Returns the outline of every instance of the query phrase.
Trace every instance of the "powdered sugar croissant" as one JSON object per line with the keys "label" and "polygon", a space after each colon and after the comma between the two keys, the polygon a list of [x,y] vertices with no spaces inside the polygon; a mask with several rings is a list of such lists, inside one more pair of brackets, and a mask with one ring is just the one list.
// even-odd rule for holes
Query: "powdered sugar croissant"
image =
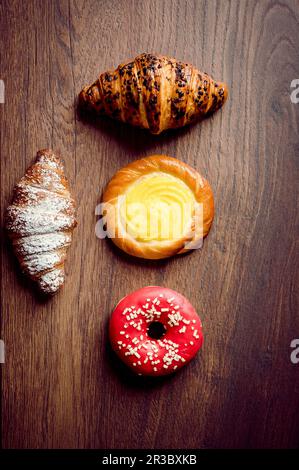
{"label": "powdered sugar croissant", "polygon": [[73,230],[77,223],[75,216],[75,202],[71,197],[68,182],[64,174],[64,166],[60,158],[55,155],[51,149],[38,151],[36,161],[26,172],[24,176],[15,187],[12,204],[7,208],[6,217],[6,227],[13,244],[13,247],[22,269],[32,280],[36,281],[41,291],[46,294],[53,294],[64,284],[65,272],[64,266],[68,247],[71,242]]}
{"label": "powdered sugar croissant", "polygon": [[136,126],[148,129],[154,134],[158,134],[167,129],[181,127],[200,119],[220,108],[224,104],[228,93],[226,84],[212,79],[209,75],[201,72],[189,64],[180,62],[172,58],[151,54],[141,54],[132,61],[122,64],[114,71],[103,72],[94,83],[83,88],[80,94],[80,102],[100,114],[105,114],[111,117]]}

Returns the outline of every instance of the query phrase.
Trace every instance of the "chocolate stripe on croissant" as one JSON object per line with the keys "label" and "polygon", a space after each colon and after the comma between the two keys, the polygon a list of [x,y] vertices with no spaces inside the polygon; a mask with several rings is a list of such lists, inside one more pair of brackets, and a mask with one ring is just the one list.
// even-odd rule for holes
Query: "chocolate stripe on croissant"
{"label": "chocolate stripe on croissant", "polygon": [[168,57],[151,54],[141,54],[132,61],[120,65],[116,70],[103,73],[92,85],[84,87],[80,94],[81,103],[99,114],[104,114],[132,125],[149,129],[152,133],[157,134],[167,129],[181,127],[212,113],[218,109],[224,104],[228,93],[226,84],[214,81],[208,74],[202,73],[190,64],[184,63]]}

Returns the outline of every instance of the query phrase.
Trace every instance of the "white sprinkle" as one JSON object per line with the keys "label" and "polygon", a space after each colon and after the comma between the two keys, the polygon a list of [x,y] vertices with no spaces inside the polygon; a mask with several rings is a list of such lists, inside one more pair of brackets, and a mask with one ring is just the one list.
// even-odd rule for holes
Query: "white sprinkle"
{"label": "white sprinkle", "polygon": [[132,310],[129,308],[125,308],[123,312],[121,313],[124,315],[125,315]]}

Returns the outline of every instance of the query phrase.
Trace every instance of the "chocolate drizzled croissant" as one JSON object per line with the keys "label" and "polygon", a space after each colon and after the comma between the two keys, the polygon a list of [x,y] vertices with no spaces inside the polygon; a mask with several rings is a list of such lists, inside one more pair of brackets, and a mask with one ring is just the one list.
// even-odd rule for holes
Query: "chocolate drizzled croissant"
{"label": "chocolate drizzled croissant", "polygon": [[168,57],[145,53],[138,56],[132,61],[119,65],[115,71],[109,71],[102,73],[94,83],[83,88],[80,94],[80,103],[93,110],[99,115],[103,114],[138,127],[149,129],[151,133],[158,134],[167,129],[181,127],[201,119],[217,110],[224,104],[228,93],[226,84],[212,79],[209,75],[201,72],[191,65]]}

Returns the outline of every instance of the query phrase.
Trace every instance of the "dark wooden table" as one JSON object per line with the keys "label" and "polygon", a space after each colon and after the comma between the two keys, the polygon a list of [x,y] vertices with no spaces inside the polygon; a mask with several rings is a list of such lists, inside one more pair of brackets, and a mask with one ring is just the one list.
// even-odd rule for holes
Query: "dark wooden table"
{"label": "dark wooden table", "polygon": [[[290,363],[291,341],[299,337],[298,294],[298,209],[299,104],[290,102],[291,81],[299,77],[299,1],[225,1],[10,1],[0,2],[0,78],[5,82],[5,104],[0,104],[1,142],[1,216],[10,199],[14,185],[33,160],[38,149],[50,146],[64,156],[68,176],[78,203],[78,224],[67,262],[67,278],[63,291],[47,302],[40,301],[20,274],[5,235],[2,246],[2,337],[6,347],[6,361],[2,368],[2,445],[7,448],[133,448],[299,447],[299,365]],[[163,153],[179,158],[193,166],[209,179],[214,191],[216,207],[215,222],[201,252],[160,262],[146,262],[130,259],[113,248],[112,244],[95,236],[95,208],[104,186],[117,169],[135,159],[155,153]],[[190,62],[229,84],[230,96],[226,106],[211,118],[193,127],[155,137],[146,132],[103,119],[100,123],[83,121],[76,112],[75,101],[82,86],[94,80],[99,73],[143,51],[164,53]],[[204,322],[205,344],[196,360],[177,374],[164,380],[148,380],[132,377],[110,351],[107,334],[108,317],[117,301],[131,291],[146,285],[162,285],[180,291],[193,303]]]}

